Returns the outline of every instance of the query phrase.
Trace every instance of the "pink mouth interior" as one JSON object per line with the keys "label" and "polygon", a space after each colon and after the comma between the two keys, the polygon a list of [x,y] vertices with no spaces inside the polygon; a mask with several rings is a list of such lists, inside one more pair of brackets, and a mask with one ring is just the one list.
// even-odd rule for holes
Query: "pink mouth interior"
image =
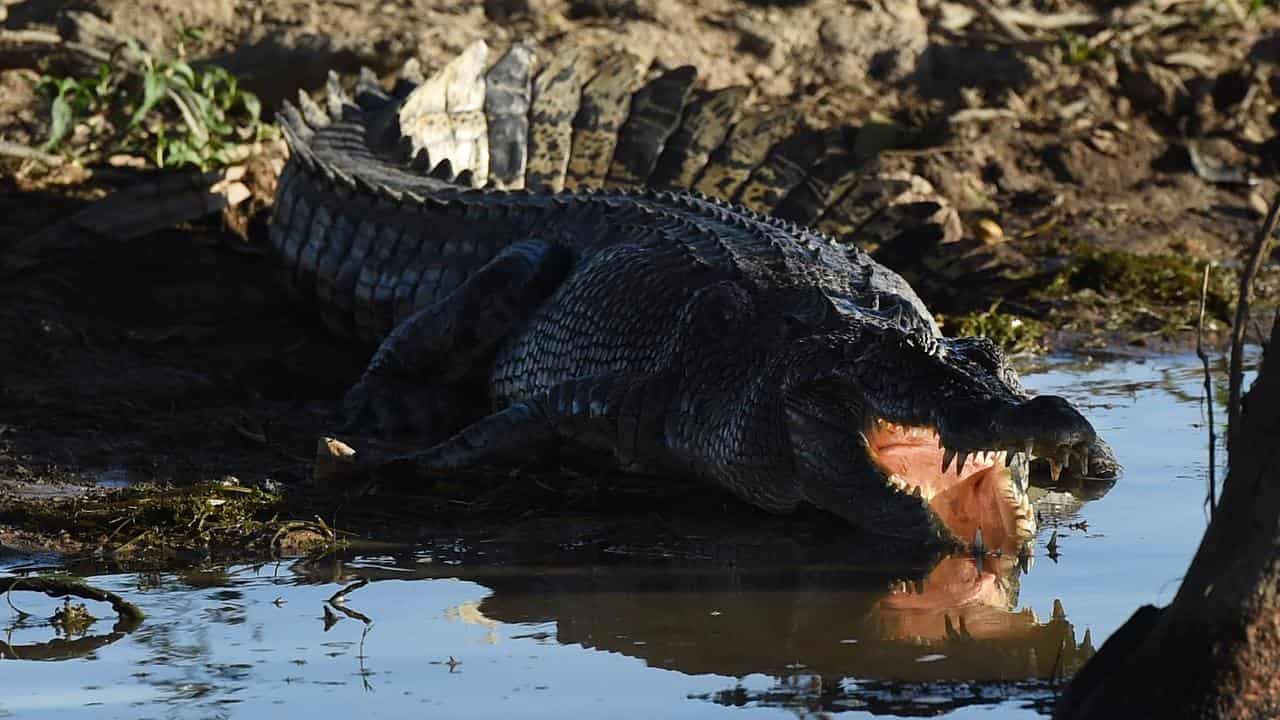
{"label": "pink mouth interior", "polygon": [[945,473],[942,469],[944,455],[937,432],[925,427],[910,427],[876,421],[864,434],[872,458],[891,478],[892,483],[910,494],[918,489],[932,510],[957,539],[972,544],[980,531],[985,548],[1015,552],[1035,533],[1034,515],[1024,495],[1013,490],[1011,470],[1005,465],[1003,452],[969,454],[961,471],[957,473],[959,458],[954,459]]}
{"label": "pink mouth interior", "polygon": [[1035,614],[1030,612],[1010,613],[1011,595],[1001,577],[1009,571],[1013,560],[1008,557],[984,562],[984,570],[979,570],[973,558],[966,556],[953,556],[942,560],[922,582],[893,589],[879,604],[880,631],[885,638],[926,640],[943,640],[956,631],[977,639],[1009,637],[1028,633],[1036,624]]}

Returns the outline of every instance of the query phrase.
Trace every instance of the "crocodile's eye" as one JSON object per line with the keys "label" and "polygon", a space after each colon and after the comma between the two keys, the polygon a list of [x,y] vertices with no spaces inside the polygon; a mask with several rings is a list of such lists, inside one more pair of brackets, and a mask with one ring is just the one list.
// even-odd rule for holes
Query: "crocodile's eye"
{"label": "crocodile's eye", "polygon": [[954,338],[949,344],[954,357],[958,357],[975,367],[998,378],[1011,388],[1018,391],[1022,389],[1021,383],[1003,351],[990,339],[983,337]]}

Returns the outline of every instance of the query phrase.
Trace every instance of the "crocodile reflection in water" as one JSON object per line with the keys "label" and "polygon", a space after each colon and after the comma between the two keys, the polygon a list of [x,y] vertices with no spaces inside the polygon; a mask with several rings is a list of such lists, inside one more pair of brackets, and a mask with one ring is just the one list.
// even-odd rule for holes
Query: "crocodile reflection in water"
{"label": "crocodile reflection in water", "polygon": [[898,581],[848,568],[822,567],[758,570],[674,570],[664,567],[598,567],[568,574],[531,572],[477,579],[494,592],[477,607],[481,617],[507,623],[556,623],[556,641],[638,657],[651,666],[693,674],[748,675],[756,672],[784,678],[800,670],[827,678],[866,678],[909,682],[1042,680],[1074,671],[1093,652],[1088,640],[1080,644],[1058,603],[1049,622],[1041,622],[1030,608],[1016,612],[1018,571],[1013,558],[986,560],[980,571],[972,557],[960,556],[942,559],[922,581]]}
{"label": "crocodile reflection in water", "polygon": [[[406,556],[394,567],[306,562],[295,570],[321,582],[446,577],[472,581],[492,590],[492,595],[447,614],[457,620],[485,625],[555,623],[554,641],[636,657],[650,666],[696,675],[768,675],[785,684],[798,678],[819,678],[824,692],[850,678],[862,689],[869,683],[1038,683],[1072,674],[1094,652],[1087,632],[1079,639],[1059,602],[1046,621],[1017,604],[1022,570],[1016,557],[955,555],[941,558],[923,572],[882,566],[842,536],[798,538],[757,526],[749,538],[721,536],[713,519],[688,527],[666,527],[689,541],[678,554],[646,554],[635,534],[615,529],[596,542],[576,543],[564,520],[549,524],[565,534],[541,534],[548,524],[517,524],[497,538],[481,543],[484,558],[446,549],[428,565]],[[1063,524],[1085,500],[1105,495],[1109,483],[1056,488],[1050,499],[1041,474],[1030,491],[1051,524]],[[670,536],[659,532],[650,537],[650,543],[671,551]],[[990,701],[986,698],[948,698],[961,703]],[[666,557],[662,562],[639,562],[636,557]],[[614,554],[622,547],[631,560]],[[1003,693],[1023,692],[1006,685]]]}

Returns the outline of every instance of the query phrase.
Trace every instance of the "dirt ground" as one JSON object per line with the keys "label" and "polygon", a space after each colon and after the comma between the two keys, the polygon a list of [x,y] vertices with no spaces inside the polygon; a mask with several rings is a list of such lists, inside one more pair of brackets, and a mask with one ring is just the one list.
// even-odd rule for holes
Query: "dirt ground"
{"label": "dirt ground", "polygon": [[[367,65],[387,81],[406,60],[416,57],[429,72],[481,37],[497,49],[523,38],[549,49],[586,45],[628,50],[660,67],[695,64],[706,87],[749,84],[756,106],[799,105],[813,126],[882,122],[911,141],[883,158],[884,168],[920,174],[953,203],[963,220],[964,236],[942,263],[974,263],[952,295],[930,299],[952,329],[1001,333],[1013,325],[1039,328],[1031,347],[1129,353],[1190,347],[1204,263],[1214,263],[1206,327],[1212,341],[1227,330],[1239,261],[1277,189],[1280,15],[1271,2],[1158,0],[1128,3],[1039,0],[1034,2],[630,0],[349,1],[85,0],[63,3],[2,1],[4,30],[55,30],[67,9],[86,10],[160,49],[184,42],[189,57],[224,65],[260,95],[268,112],[299,89],[317,90],[331,68],[348,75]],[[277,489],[305,482],[318,435],[333,430],[336,400],[356,375],[369,350],[333,339],[277,287],[258,225],[240,237],[214,218],[129,240],[108,240],[64,220],[140,174],[76,162],[49,171],[36,161],[0,156],[0,257],[32,236],[60,226],[66,247],[0,273],[0,502],[0,544],[102,553],[139,537],[129,529],[156,520],[110,487],[123,481],[208,489],[190,502],[221,507],[228,485],[262,492],[244,511],[268,546],[281,526],[263,517],[308,517],[316,507],[275,500]],[[50,62],[0,45],[0,141],[35,148],[48,135],[48,104],[32,88]],[[448,522],[463,508],[537,514],[556,504],[600,510],[593,484],[568,482],[531,501],[494,479],[479,487],[441,488],[427,511]],[[204,511],[165,506],[164,512],[200,527],[199,542],[216,542],[218,521]],[[79,523],[40,511],[49,496],[102,522]],[[1254,287],[1265,311],[1278,289],[1271,257]],[[132,547],[161,545],[173,539],[143,535]],[[659,492],[655,513],[674,502]]]}

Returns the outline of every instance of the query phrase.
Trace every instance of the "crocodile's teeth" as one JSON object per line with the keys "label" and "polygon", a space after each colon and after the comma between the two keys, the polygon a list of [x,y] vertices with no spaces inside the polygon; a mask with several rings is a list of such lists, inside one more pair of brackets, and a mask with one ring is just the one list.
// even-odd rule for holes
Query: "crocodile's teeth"
{"label": "crocodile's teeth", "polygon": [[1029,543],[1023,546],[1018,555],[1018,566],[1023,574],[1028,574],[1034,565],[1034,556]]}
{"label": "crocodile's teeth", "polygon": [[1015,530],[1019,535],[1030,536],[1034,535],[1037,528],[1036,522],[1034,516],[1030,515],[1019,515],[1015,521]]}
{"label": "crocodile's teeth", "polygon": [[956,450],[948,448],[944,450],[944,455],[942,465],[942,472],[946,473],[956,456]]}
{"label": "crocodile's teeth", "polygon": [[958,461],[956,469],[956,473],[958,477],[961,475],[966,462],[968,456],[968,452],[960,452],[958,456]]}
{"label": "crocodile's teeth", "polygon": [[916,485],[911,493],[913,497],[922,499],[923,495],[922,493],[922,489],[920,485]]}
{"label": "crocodile's teeth", "polygon": [[1089,467],[1089,459],[1087,446],[1084,446],[1079,450],[1077,458],[1081,475],[1087,475]]}
{"label": "crocodile's teeth", "polygon": [[1049,464],[1051,478],[1055,485],[1058,481],[1062,470],[1062,464],[1057,458],[1049,457],[1047,459]]}
{"label": "crocodile's teeth", "polygon": [[1018,452],[1014,450],[1008,450],[1005,454],[1005,465],[1008,467],[1012,467],[1018,456]]}

